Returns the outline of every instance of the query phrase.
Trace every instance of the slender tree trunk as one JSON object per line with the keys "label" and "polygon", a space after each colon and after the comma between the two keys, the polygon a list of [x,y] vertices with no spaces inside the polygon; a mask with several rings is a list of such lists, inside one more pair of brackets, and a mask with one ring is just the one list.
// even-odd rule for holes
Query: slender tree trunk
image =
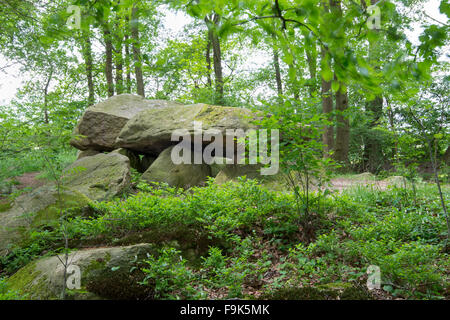
{"label": "slender tree trunk", "polygon": [[95,101],[94,83],[93,78],[93,66],[92,47],[90,37],[90,33],[89,29],[82,32],[82,39],[81,39],[83,55],[85,62],[85,67],[88,86],[88,105],[93,105]]}
{"label": "slender tree trunk", "polygon": [[215,103],[219,105],[224,105],[224,84],[223,77],[222,60],[220,42],[219,38],[215,29],[218,25],[220,21],[220,16],[214,13],[211,19],[207,17],[205,20],[207,24],[212,48],[213,50],[214,73],[215,75],[215,88],[216,94]]}
{"label": "slender tree trunk", "polygon": [[[299,100],[300,97],[299,86],[297,82],[297,75],[296,77],[295,75],[295,79],[290,79],[292,84],[292,86],[293,96],[295,100]],[[294,74],[296,75],[295,66],[292,62],[291,64],[288,64],[289,72],[289,74]]]}
{"label": "slender tree trunk", "polygon": [[137,93],[143,97],[145,97],[144,83],[143,80],[142,63],[140,46],[139,33],[139,18],[138,9],[134,4],[132,9],[131,26],[131,32],[133,53],[135,70],[135,74],[137,90]]}
{"label": "slender tree trunk", "polygon": [[[289,81],[288,83],[290,84],[289,89],[291,89],[293,96],[295,100],[299,100],[300,96],[300,92],[299,83],[297,77],[297,71],[299,67],[300,66],[296,65],[296,62],[293,58],[292,62],[288,63],[288,67],[289,71],[288,73],[289,77]],[[286,41],[289,43],[290,40],[284,29],[282,29],[282,33]],[[287,48],[292,57],[296,57],[295,56],[290,45],[289,44]]]}
{"label": "slender tree trunk", "polygon": [[112,45],[111,33],[108,22],[104,22],[103,25],[103,30],[105,45],[106,52],[105,53],[105,74],[107,82],[108,97],[112,97],[114,94],[113,70]]}
{"label": "slender tree trunk", "polygon": [[116,90],[117,94],[122,94],[123,92],[124,87],[123,80],[123,57],[121,53],[119,57],[117,57],[116,66]]}
{"label": "slender tree trunk", "polygon": [[127,93],[131,93],[131,73],[130,62],[131,60],[130,56],[129,41],[129,37],[127,33],[125,35],[125,58],[126,78],[126,91]]}
{"label": "slender tree trunk", "polygon": [[[366,141],[364,149],[364,170],[372,172],[377,172],[381,164],[382,158],[382,147],[379,141],[371,135],[370,131],[366,138]],[[377,96],[374,100],[366,103],[366,110],[369,111],[370,115],[373,118],[369,124],[369,129],[373,129],[378,125],[382,115],[383,105],[383,97]]]}
{"label": "slender tree trunk", "polygon": [[317,53],[316,45],[317,44],[313,43],[309,46],[305,46],[305,51],[307,59],[308,67],[310,75],[310,84],[309,88],[310,96],[312,97],[314,92],[316,91],[316,87],[317,65],[316,57]]}
{"label": "slender tree trunk", "polygon": [[[372,172],[376,172],[380,169],[379,167],[383,164],[382,153],[382,146],[378,140],[374,139],[373,135],[369,132],[364,149],[364,170]],[[381,118],[383,114],[383,98],[381,95],[377,95],[374,100],[366,102],[366,110],[369,114],[372,119],[369,125],[369,129],[373,129],[378,125]],[[378,49],[380,44],[376,41],[369,41],[369,62],[373,65],[375,69],[379,69],[377,62],[379,56]],[[377,3],[377,0],[371,0],[370,2],[372,6]]]}
{"label": "slender tree trunk", "polygon": [[337,119],[336,140],[335,145],[335,151],[334,156],[335,160],[342,163],[347,167],[349,163],[348,152],[349,154],[349,146],[350,130],[348,117],[344,114],[348,108],[348,93],[347,89],[344,84],[341,83],[341,87],[336,93],[335,97],[336,101]]}
{"label": "slender tree trunk", "polygon": [[395,125],[394,117],[395,117],[394,113],[391,107],[390,108],[390,104],[389,100],[387,100],[388,108],[388,114],[389,122],[392,132],[393,132],[395,148],[394,146],[394,153],[393,158],[396,163],[398,160],[398,134]]}
{"label": "slender tree trunk", "polygon": [[[332,85],[331,81],[325,81],[322,77],[322,109],[323,113],[327,116],[327,121],[333,122],[333,118],[332,114],[333,110]],[[323,135],[324,153],[324,157],[329,157],[331,152],[334,148],[334,126],[330,125],[326,125]],[[325,56],[325,50],[326,49],[322,48],[322,60]]]}
{"label": "slender tree trunk", "polygon": [[44,88],[44,123],[47,124],[49,123],[48,101],[48,90],[53,74],[53,68],[50,68],[50,70],[49,75],[48,75],[46,84]]}
{"label": "slender tree trunk", "polygon": [[[445,247],[446,253],[450,249],[449,245],[450,233],[450,222],[448,214],[447,208],[440,184],[438,171],[437,156],[436,157],[438,145],[434,138],[435,137],[429,137],[425,139],[428,149],[434,175],[435,180],[438,190],[440,198],[442,209],[443,209],[447,225],[447,237]],[[427,130],[420,120],[415,116],[413,112],[409,109],[410,114],[419,127],[423,130],[424,134]],[[434,155],[433,153],[434,150]]]}
{"label": "slender tree trunk", "polygon": [[279,52],[277,48],[275,46],[275,36],[273,39],[274,42],[273,47],[273,62],[275,71],[275,75],[277,88],[277,92],[280,100],[283,94],[282,80],[281,77],[280,65],[279,56]]}
{"label": "slender tree trunk", "polygon": [[118,21],[116,22],[117,34],[116,32],[115,50],[115,54],[116,84],[116,93],[119,94],[123,93],[124,88],[123,77],[123,67],[124,63],[123,58],[123,35],[121,31],[120,32],[120,27]]}
{"label": "slender tree trunk", "polygon": [[[326,119],[330,122],[333,122],[333,114],[332,116],[333,108],[332,85],[332,81],[327,81],[322,78],[321,86],[322,100],[322,112],[326,115]],[[324,151],[324,157],[330,157],[330,153],[334,148],[334,126],[330,125],[326,125],[324,129],[323,137]],[[326,55],[326,49],[321,45],[321,55],[322,63],[325,63]],[[323,3],[324,10],[327,12],[329,11],[329,6],[325,0]]]}
{"label": "slender tree trunk", "polygon": [[205,54],[206,63],[207,71],[207,83],[208,87],[212,87],[211,70],[211,59],[210,55],[211,49],[211,37],[210,32],[208,29],[207,40],[207,44]]}
{"label": "slender tree trunk", "polygon": [[436,156],[433,156],[433,141],[428,142],[429,146],[429,150],[430,160],[432,164],[433,171],[435,180],[439,193],[442,208],[443,208],[447,226],[447,232],[446,247],[447,251],[449,249],[450,229],[450,223],[447,209],[442,191],[439,179],[438,170],[437,160]]}

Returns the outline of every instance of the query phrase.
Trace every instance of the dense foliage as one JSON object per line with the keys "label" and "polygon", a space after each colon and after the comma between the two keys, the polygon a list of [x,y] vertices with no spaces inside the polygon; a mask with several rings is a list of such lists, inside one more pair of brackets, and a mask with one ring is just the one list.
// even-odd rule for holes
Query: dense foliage
{"label": "dense foliage", "polygon": [[[23,173],[37,173],[40,181],[61,183],[61,171],[76,159],[76,152],[68,143],[78,119],[89,106],[118,94],[134,93],[147,98],[173,100],[186,104],[203,103],[247,108],[268,114],[258,124],[282,132],[280,170],[289,183],[285,190],[274,192],[251,180],[219,186],[210,181],[206,187],[187,190],[143,184],[135,175],[131,192],[108,202],[94,202],[79,212],[62,212],[60,221],[29,231],[28,238],[0,258],[0,276],[8,277],[37,258],[81,248],[150,242],[158,244],[159,252],[135,263],[144,276],[141,285],[154,287],[155,299],[202,298],[403,298],[448,299],[449,242],[450,228],[448,212],[450,148],[449,64],[448,59],[450,3],[446,0],[438,1],[439,20],[428,15],[426,0],[359,1],[335,0],[173,0],[169,1],[117,0],[0,0],[0,72],[5,73],[0,89],[9,90],[11,75],[17,73],[23,81],[13,98],[0,102],[0,214],[8,210],[17,196],[33,188],[18,181]],[[362,186],[335,192],[327,185],[332,175],[370,172],[384,178],[392,175],[405,177],[404,186],[384,190]],[[368,265],[380,266],[383,285],[376,293],[365,291]],[[0,277],[0,300],[21,298]],[[185,22],[178,33],[173,25],[179,20]],[[414,40],[410,31],[418,27],[419,32]]]}
{"label": "dense foliage", "polygon": [[[140,184],[141,191],[124,199],[92,204],[92,212],[89,217],[71,219],[69,223],[70,246],[76,248],[97,245],[119,245],[145,242],[158,243],[161,248],[159,254],[140,261],[137,265],[147,275],[142,285],[154,285],[158,298],[215,298],[256,297],[273,294],[292,287],[319,288],[333,283],[339,287],[346,283],[364,289],[367,265],[376,265],[380,267],[385,298],[391,296],[397,297],[435,299],[448,298],[448,254],[444,253],[446,230],[435,188],[426,184],[419,186],[415,201],[411,190],[396,187],[385,191],[363,187],[354,188],[328,198],[319,205],[311,208],[315,221],[314,239],[308,243],[303,240],[304,235],[295,206],[294,195],[270,191],[250,180],[219,186],[213,184],[185,192],[162,186],[156,187]],[[1,260],[3,270],[11,274],[36,256],[61,250],[64,239],[59,229],[34,232],[30,246],[16,250]],[[363,289],[359,294],[371,297]]]}

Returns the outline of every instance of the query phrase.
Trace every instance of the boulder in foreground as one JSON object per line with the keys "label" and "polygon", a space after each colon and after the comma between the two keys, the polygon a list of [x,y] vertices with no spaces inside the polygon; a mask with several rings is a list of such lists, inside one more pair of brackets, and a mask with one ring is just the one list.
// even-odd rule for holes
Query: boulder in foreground
{"label": "boulder in foreground", "polygon": [[30,228],[45,225],[57,221],[59,218],[62,210],[82,208],[88,205],[89,199],[79,192],[64,188],[60,189],[59,195],[56,186],[46,185],[18,197],[9,209],[0,213],[0,256],[7,254],[9,247],[27,240],[28,232]]}
{"label": "boulder in foreground", "polygon": [[[71,261],[71,265],[79,267],[81,273],[80,282],[80,290],[74,289],[67,293],[69,299],[130,299],[137,300],[152,299],[152,291],[151,286],[143,286],[138,283],[143,280],[143,276],[136,267],[135,262],[146,258],[147,254],[154,254],[155,250],[152,244],[138,244],[133,246],[87,249],[70,253],[68,261]],[[20,270],[8,279],[8,284],[10,288],[29,299],[36,300],[60,299],[64,282],[64,268],[60,260],[64,261],[62,254],[59,258],[55,256],[40,259],[29,264]]]}

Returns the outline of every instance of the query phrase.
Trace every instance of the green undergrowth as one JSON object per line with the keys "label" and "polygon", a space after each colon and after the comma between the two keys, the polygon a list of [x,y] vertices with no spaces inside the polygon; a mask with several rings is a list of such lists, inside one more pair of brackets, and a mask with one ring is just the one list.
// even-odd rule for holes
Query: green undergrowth
{"label": "green undergrowth", "polygon": [[[255,181],[242,179],[238,182],[216,185],[211,180],[206,187],[185,191],[165,186],[138,185],[138,192],[121,199],[91,204],[88,216],[70,218],[68,228],[71,248],[80,248],[101,245],[113,246],[147,242],[159,244],[160,252],[141,261],[144,278],[140,285],[155,288],[155,299],[243,298],[348,299],[373,299],[377,297],[427,299],[443,299],[449,296],[447,287],[450,264],[445,248],[446,236],[446,223],[434,185],[420,185],[416,191],[393,188],[383,191],[367,187],[359,187],[318,199],[312,209],[314,237],[306,239],[302,231],[302,216],[297,215],[292,194],[267,190]],[[56,228],[33,233],[33,244],[16,250],[13,256],[0,259],[4,273],[13,273],[20,264],[18,259],[22,256],[56,252],[63,239]],[[366,290],[367,268],[372,265],[379,266],[381,273],[381,286],[377,293]],[[449,187],[444,185],[444,194],[449,195]]]}
{"label": "green undergrowth", "polygon": [[24,297],[20,295],[17,291],[13,290],[9,285],[8,286],[7,279],[3,278],[0,278],[0,300],[20,300],[24,299]]}
{"label": "green undergrowth", "polygon": [[[41,172],[40,178],[47,178],[52,175],[48,172],[47,173],[48,162],[38,150],[30,150],[30,151],[25,158],[22,154],[16,155],[11,155],[7,157],[0,157],[0,181],[4,179],[16,177],[29,172]],[[69,148],[59,150],[52,156],[52,160],[64,167],[75,161],[77,149]]]}

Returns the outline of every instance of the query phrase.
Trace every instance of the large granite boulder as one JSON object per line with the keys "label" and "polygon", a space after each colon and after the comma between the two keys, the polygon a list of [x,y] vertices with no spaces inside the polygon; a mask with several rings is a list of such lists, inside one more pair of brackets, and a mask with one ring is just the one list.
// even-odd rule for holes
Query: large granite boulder
{"label": "large granite boulder", "polygon": [[115,143],[117,137],[124,126],[133,116],[144,110],[160,109],[165,107],[179,105],[178,103],[162,100],[147,100],[140,96],[128,94],[121,94],[110,98],[104,101],[92,106],[87,109],[78,123],[74,131],[74,138],[70,141],[71,145],[81,150],[85,150],[89,149],[101,151],[111,151],[116,148]]}
{"label": "large granite boulder", "polygon": [[190,164],[174,164],[171,157],[171,154],[174,147],[169,147],[161,153],[142,176],[141,179],[142,179],[148,182],[153,182],[166,183],[172,186],[187,189],[194,186],[200,186],[206,183],[208,176],[211,176],[211,169],[209,165],[205,164],[193,164],[193,160]]}
{"label": "large granite boulder", "polygon": [[[67,298],[72,299],[129,299],[138,300],[151,299],[153,295],[153,290],[151,286],[143,286],[138,283],[143,280],[143,274],[139,269],[137,264],[149,254],[156,254],[157,250],[150,244],[138,244],[133,246],[89,249],[71,252],[68,258],[70,262],[68,270],[69,277],[75,275],[73,266],[78,267],[80,272],[80,289],[73,289],[67,292]],[[64,255],[43,258],[33,262],[21,269],[8,279],[7,283],[9,288],[24,296],[28,299],[37,300],[60,299],[64,283],[64,267],[60,260],[64,261]],[[76,283],[74,279],[68,279],[70,283]]]}
{"label": "large granite boulder", "polygon": [[[246,130],[255,127],[251,124],[251,120],[256,116],[248,110],[241,108],[217,106],[202,104],[196,104],[185,106],[170,106],[163,109],[149,109],[139,113],[129,120],[120,133],[116,141],[117,146],[130,149],[144,153],[157,155],[172,145],[178,143],[171,141],[172,133],[177,130],[186,130],[187,134],[194,136],[194,122],[201,122],[203,131],[211,129],[217,129],[224,137],[227,129],[235,130],[240,129]],[[206,145],[211,142],[205,142]]]}
{"label": "large granite boulder", "polygon": [[11,205],[0,209],[0,256],[7,254],[10,247],[14,245],[19,245],[28,239],[28,231],[34,227],[38,227],[53,223],[58,220],[62,212],[69,210],[73,212],[88,205],[90,200],[83,194],[74,190],[70,190],[66,188],[60,188],[59,192],[55,186],[45,185],[30,192],[17,197]]}
{"label": "large granite boulder", "polygon": [[63,183],[69,188],[80,192],[92,200],[102,201],[110,199],[121,194],[127,190],[131,183],[130,162],[129,158],[117,152],[113,152],[108,154],[102,153],[92,156],[79,159],[65,169]]}

